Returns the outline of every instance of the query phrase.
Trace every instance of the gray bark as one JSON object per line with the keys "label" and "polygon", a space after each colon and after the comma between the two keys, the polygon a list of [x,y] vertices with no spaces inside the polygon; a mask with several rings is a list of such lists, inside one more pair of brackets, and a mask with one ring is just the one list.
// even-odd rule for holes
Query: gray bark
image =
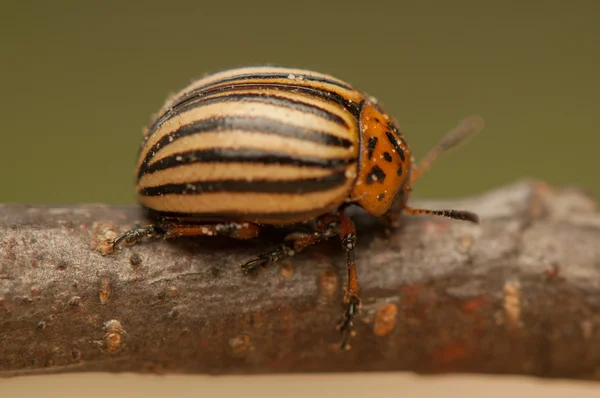
{"label": "gray bark", "polygon": [[578,189],[554,189],[540,182],[522,181],[479,196],[451,201],[413,201],[412,206],[467,209],[480,214],[481,225],[432,217],[405,217],[403,227],[390,232],[364,213],[353,214],[359,235],[356,256],[363,305],[350,351],[338,350],[339,336],[334,327],[342,313],[342,294],[345,281],[345,259],[338,240],[323,242],[252,277],[244,276],[237,265],[280,242],[274,233],[257,240],[242,242],[220,237],[148,242],[112,253],[106,240],[145,220],[138,206],[120,207],[100,205],[54,206],[0,205],[0,376],[77,371],[209,373],[213,374],[398,370],[426,373],[472,372],[586,379],[600,378],[600,216],[592,199]]}

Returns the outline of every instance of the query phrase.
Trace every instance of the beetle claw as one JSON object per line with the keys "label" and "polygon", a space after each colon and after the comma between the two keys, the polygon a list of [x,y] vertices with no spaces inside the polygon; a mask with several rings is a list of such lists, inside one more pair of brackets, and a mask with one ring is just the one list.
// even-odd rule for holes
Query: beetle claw
{"label": "beetle claw", "polygon": [[342,336],[342,341],[340,345],[340,349],[345,350],[349,350],[350,348],[348,341],[355,333],[353,326],[353,321],[357,313],[357,311],[360,305],[360,301],[356,298],[351,298],[343,317],[342,321],[338,324],[337,329],[341,332]]}
{"label": "beetle claw", "polygon": [[122,244],[129,246],[134,245],[141,242],[145,238],[153,238],[161,234],[161,230],[156,226],[153,225],[145,227],[137,227],[133,229],[129,230],[112,240],[113,248],[117,248]]}
{"label": "beetle claw", "polygon": [[241,265],[242,271],[247,275],[251,273],[260,267],[265,268],[271,260],[269,256],[267,255],[262,255],[258,257]]}

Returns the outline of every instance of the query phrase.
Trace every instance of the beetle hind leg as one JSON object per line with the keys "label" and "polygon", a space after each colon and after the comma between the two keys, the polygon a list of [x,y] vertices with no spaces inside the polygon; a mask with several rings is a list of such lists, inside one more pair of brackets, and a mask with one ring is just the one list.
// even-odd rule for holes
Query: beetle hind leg
{"label": "beetle hind leg", "polygon": [[258,225],[250,223],[240,223],[234,222],[207,224],[202,224],[175,222],[168,221],[148,226],[135,228],[128,231],[119,236],[112,241],[113,247],[117,247],[122,243],[129,246],[139,243],[147,239],[154,239],[162,237],[165,239],[172,239],[187,236],[210,236],[221,235],[237,239],[250,239],[258,236],[260,229]]}
{"label": "beetle hind leg", "polygon": [[260,229],[258,225],[246,222],[239,223],[233,222],[206,224],[168,222],[160,226],[165,230],[164,238],[169,239],[187,236],[214,236],[219,235],[241,240],[253,239],[259,235]]}
{"label": "beetle hind leg", "polygon": [[164,235],[164,231],[159,224],[142,227],[137,227],[129,230],[115,238],[112,242],[113,247],[117,247],[122,244],[129,246],[134,245],[141,242],[146,239],[152,239],[157,238]]}

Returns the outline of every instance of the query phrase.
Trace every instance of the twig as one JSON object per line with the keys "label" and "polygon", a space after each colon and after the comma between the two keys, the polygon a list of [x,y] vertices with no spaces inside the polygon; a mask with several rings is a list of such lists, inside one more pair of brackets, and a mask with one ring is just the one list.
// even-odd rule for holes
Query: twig
{"label": "twig", "polygon": [[334,326],[342,314],[341,290],[345,281],[344,256],[338,241],[324,242],[251,278],[243,275],[237,265],[279,242],[273,235],[258,241],[242,242],[222,238],[182,239],[171,242],[157,241],[131,247],[112,254],[106,240],[138,223],[145,223],[139,208],[92,205],[60,207],[15,205],[0,205],[0,376],[55,372],[108,371],[204,373],[208,374],[396,370],[426,373],[451,372],[504,373],[553,377],[594,379],[600,377],[600,219],[592,199],[576,189],[554,190],[544,184],[525,181],[465,200],[415,203],[420,206],[461,208],[477,212],[483,221],[478,225],[431,217],[407,217],[403,228],[389,232],[364,214],[356,214],[358,241],[356,253],[363,305],[351,351],[338,351],[339,337]]}

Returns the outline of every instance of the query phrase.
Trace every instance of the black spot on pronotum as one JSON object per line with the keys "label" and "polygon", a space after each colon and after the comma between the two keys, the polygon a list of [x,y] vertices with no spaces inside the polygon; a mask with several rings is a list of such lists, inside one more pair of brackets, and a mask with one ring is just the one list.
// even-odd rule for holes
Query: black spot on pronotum
{"label": "black spot on pronotum", "polygon": [[367,178],[367,184],[372,184],[376,181],[381,183],[385,181],[386,175],[385,173],[379,166],[375,165],[371,170],[368,175]]}
{"label": "black spot on pronotum", "polygon": [[399,143],[396,137],[390,132],[386,132],[386,136],[400,157],[402,161],[405,161],[405,155],[403,149],[401,148]]}
{"label": "black spot on pronotum", "polygon": [[374,136],[373,136],[369,138],[368,143],[368,158],[371,159],[376,146],[378,141],[378,138]]}
{"label": "black spot on pronotum", "polygon": [[400,176],[401,176],[403,172],[402,167],[399,167],[397,171],[397,175]]}
{"label": "black spot on pronotum", "polygon": [[386,161],[388,162],[392,162],[392,157],[389,152],[384,152],[383,156]]}
{"label": "black spot on pronotum", "polygon": [[397,136],[400,136],[400,133],[397,127],[391,122],[387,122],[387,124],[388,128],[394,132]]}
{"label": "black spot on pronotum", "polygon": [[385,193],[382,193],[377,195],[377,199],[378,201],[382,201],[385,197]]}

